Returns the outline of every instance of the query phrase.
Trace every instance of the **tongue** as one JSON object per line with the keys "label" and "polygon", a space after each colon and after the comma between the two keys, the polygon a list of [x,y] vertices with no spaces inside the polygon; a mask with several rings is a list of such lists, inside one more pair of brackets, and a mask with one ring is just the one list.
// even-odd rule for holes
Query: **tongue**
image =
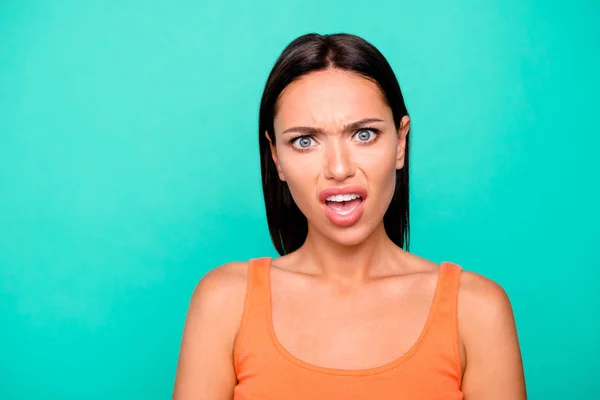
{"label": "tongue", "polygon": [[337,212],[347,212],[352,210],[358,206],[362,201],[362,199],[352,199],[354,200],[340,202],[330,201],[327,202],[327,206]]}

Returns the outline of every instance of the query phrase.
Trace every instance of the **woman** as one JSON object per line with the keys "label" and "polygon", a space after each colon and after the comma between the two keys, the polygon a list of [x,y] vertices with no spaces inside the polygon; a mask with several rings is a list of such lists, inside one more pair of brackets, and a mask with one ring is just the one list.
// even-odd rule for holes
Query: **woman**
{"label": "woman", "polygon": [[173,399],[247,400],[346,399],[421,399],[514,400],[526,398],[521,358],[511,306],[503,289],[491,281],[448,262],[439,265],[407,252],[409,224],[408,167],[410,119],[394,72],[378,50],[359,37],[344,34],[323,36],[309,33],[290,43],[277,61],[267,81],[260,106],[259,137],[264,195],[271,238],[281,257],[256,259],[219,266],[204,276],[193,294],[184,331]]}

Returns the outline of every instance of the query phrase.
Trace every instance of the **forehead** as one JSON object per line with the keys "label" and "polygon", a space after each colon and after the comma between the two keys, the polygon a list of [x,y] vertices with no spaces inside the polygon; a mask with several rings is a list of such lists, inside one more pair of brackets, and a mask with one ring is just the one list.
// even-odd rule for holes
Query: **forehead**
{"label": "forehead", "polygon": [[341,125],[354,121],[366,118],[392,119],[392,113],[384,98],[379,86],[374,82],[356,73],[337,69],[328,69],[307,74],[286,87],[279,97],[277,111],[274,122],[276,132],[288,126],[299,125]]}

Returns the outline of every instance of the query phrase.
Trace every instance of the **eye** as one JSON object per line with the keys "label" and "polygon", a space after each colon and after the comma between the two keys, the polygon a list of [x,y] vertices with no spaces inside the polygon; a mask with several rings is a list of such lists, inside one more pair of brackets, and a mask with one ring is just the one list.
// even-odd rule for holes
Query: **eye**
{"label": "eye", "polygon": [[315,140],[311,137],[307,136],[301,136],[292,140],[292,144],[297,148],[302,149],[307,149],[311,147],[311,145],[314,141]]}
{"label": "eye", "polygon": [[370,128],[365,128],[357,131],[354,136],[358,139],[359,142],[366,143],[372,141],[378,133],[378,131],[374,129]]}

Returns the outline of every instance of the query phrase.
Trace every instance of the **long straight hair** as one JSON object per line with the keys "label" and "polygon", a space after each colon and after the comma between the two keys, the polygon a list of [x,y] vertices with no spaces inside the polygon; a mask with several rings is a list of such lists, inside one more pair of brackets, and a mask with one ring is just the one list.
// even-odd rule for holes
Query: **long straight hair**
{"label": "long straight hair", "polygon": [[[311,72],[333,68],[357,73],[378,84],[385,100],[392,111],[396,130],[400,129],[401,119],[408,114],[398,82],[392,68],[380,51],[367,41],[355,35],[343,34],[322,35],[311,33],[296,38],[282,52],[271,71],[264,88],[260,104],[259,119],[259,140],[262,184],[268,224],[271,238],[277,252],[281,255],[295,251],[304,243],[308,232],[308,224],[306,218],[294,202],[286,182],[280,180],[272,156],[266,132],[275,145],[274,119],[277,109],[277,101],[282,92],[290,83]],[[386,233],[395,244],[402,248],[409,249],[409,134],[406,138],[404,167],[396,172],[396,181],[394,195],[384,217],[384,225]]]}

